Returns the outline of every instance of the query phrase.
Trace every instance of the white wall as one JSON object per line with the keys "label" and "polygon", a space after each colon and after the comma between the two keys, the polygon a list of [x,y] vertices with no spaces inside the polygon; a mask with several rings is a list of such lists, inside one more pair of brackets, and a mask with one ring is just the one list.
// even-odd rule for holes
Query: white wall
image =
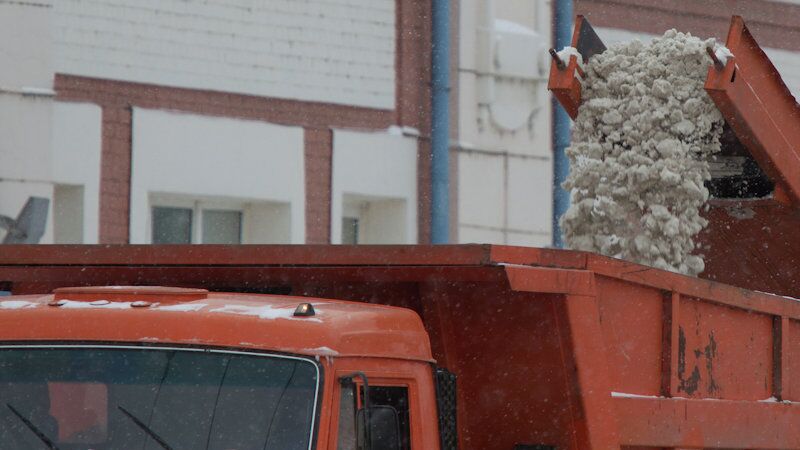
{"label": "white wall", "polygon": [[54,7],[54,31],[57,72],[62,73],[174,86],[392,109],[395,97],[395,0],[272,0],[268,1],[232,0],[210,2],[198,0],[57,0]]}
{"label": "white wall", "polygon": [[550,62],[546,58],[550,32],[551,0],[462,0],[460,9],[459,84],[459,134],[457,138],[458,156],[458,241],[463,242],[484,242],[489,243],[544,246],[551,243],[552,154],[551,137],[550,96],[545,86]]}
{"label": "white wall", "polygon": [[[417,142],[416,138],[381,132],[374,133],[340,130],[335,130],[333,136],[331,224],[331,243],[341,244],[342,226],[346,198],[368,202],[370,211],[363,215],[359,230],[366,243],[417,243]],[[393,220],[391,226],[384,221],[383,217],[401,217]],[[398,214],[398,205],[404,205],[403,214]],[[373,230],[382,230],[378,234]]]}
{"label": "white wall", "polygon": [[[101,108],[94,104],[83,103],[55,102],[53,112],[52,150],[53,164],[52,182],[57,185],[55,201],[62,200],[67,203],[63,205],[50,205],[56,207],[52,216],[57,228],[59,217],[72,227],[79,226],[81,230],[82,242],[89,244],[98,243],[99,223],[99,192],[101,164],[102,114]],[[75,197],[79,195],[76,188],[80,188],[80,197]],[[56,238],[55,243],[63,242]]]}
{"label": "white wall", "polygon": [[[53,199],[53,150],[51,143],[53,112],[52,86],[53,78],[52,52],[50,34],[52,8],[48,0],[36,2],[0,2],[0,214],[15,218],[30,196],[35,196]],[[52,214],[50,210],[45,233],[41,242],[53,242]],[[0,239],[6,232],[0,229]]]}
{"label": "white wall", "polygon": [[8,1],[0,1],[0,69],[0,86],[4,88],[16,88],[27,87],[52,88],[52,68],[51,21],[52,0],[38,0],[34,2]]}
{"label": "white wall", "polygon": [[[80,243],[98,243],[101,136],[101,109],[93,104],[54,102],[39,98],[38,102],[47,101],[51,104],[46,108],[49,114],[39,126],[46,141],[34,136],[24,142],[32,145],[15,160],[10,165],[0,164],[0,172],[4,167],[8,172],[0,180],[0,213],[14,218],[31,195],[50,199],[46,230],[40,243],[75,243],[74,236],[80,236]],[[22,123],[35,120],[23,115]],[[7,161],[4,154],[0,153],[0,160]],[[64,226],[71,230],[64,234]]]}
{"label": "white wall", "polygon": [[53,239],[54,243],[67,244],[77,244],[84,243],[84,222],[83,218],[84,214],[84,187],[72,185],[56,185],[53,190],[52,207]]}
{"label": "white wall", "polygon": [[[165,194],[185,198],[209,199],[242,203],[275,202],[289,204],[291,243],[303,243],[305,239],[305,220],[304,145],[302,128],[281,126],[262,122],[186,114],[166,111],[135,108],[133,112],[132,167],[130,225],[130,243],[147,243],[150,239],[150,200],[152,196]],[[245,230],[245,236],[259,236],[250,234]]]}
{"label": "white wall", "polygon": [[52,107],[52,95],[24,95],[25,92],[52,92],[53,75],[52,52],[50,39],[51,9],[45,1],[42,6],[20,2],[0,2],[0,137],[0,180],[48,181],[52,173],[50,140]]}

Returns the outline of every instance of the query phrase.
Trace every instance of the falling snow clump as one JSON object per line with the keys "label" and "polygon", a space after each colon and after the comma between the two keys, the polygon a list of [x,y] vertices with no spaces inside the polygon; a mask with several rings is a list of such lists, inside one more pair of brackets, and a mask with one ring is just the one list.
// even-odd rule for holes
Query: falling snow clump
{"label": "falling snow clump", "polygon": [[703,88],[710,61],[705,47],[717,47],[713,39],[704,40],[671,29],[648,44],[635,41],[612,45],[606,51],[591,58],[586,66],[582,89],[583,102],[574,125],[572,143],[567,151],[572,171],[563,186],[571,192],[571,205],[561,220],[565,240],[570,248],[604,254],[663,269],[694,275],[704,271],[703,256],[693,254],[696,248],[694,238],[708,223],[699,214],[709,195],[703,183],[710,178],[707,160],[719,150],[723,119]]}

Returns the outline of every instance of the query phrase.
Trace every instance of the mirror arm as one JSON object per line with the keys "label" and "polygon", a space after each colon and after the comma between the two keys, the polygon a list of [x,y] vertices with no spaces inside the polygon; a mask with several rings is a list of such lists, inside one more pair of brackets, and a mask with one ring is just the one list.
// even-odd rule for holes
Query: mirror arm
{"label": "mirror arm", "polygon": [[341,377],[339,381],[344,381],[346,380],[351,382],[355,378],[360,378],[364,385],[364,399],[363,406],[365,417],[365,438],[366,450],[371,450],[372,441],[371,441],[369,397],[369,384],[367,376],[362,372],[358,371]]}

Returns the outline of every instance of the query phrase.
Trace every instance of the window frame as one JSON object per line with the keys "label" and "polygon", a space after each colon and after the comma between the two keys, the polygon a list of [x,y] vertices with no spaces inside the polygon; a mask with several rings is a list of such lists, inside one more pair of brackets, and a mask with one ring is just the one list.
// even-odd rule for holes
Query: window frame
{"label": "window frame", "polygon": [[[419,407],[419,391],[417,380],[413,374],[383,374],[368,371],[364,372],[368,379],[370,387],[399,387],[407,389],[409,408],[409,449],[418,450],[416,443],[420,442],[421,430],[418,423]],[[332,416],[329,425],[329,449],[338,450],[339,438],[338,429],[340,421],[343,387],[339,381],[342,376],[350,375],[354,372],[340,369],[335,372],[332,407],[330,411]],[[363,387],[363,381],[355,378],[354,384],[358,390]],[[356,413],[360,405],[360,396],[356,394]]]}
{"label": "window frame", "polygon": [[148,212],[147,243],[153,244],[153,208],[159,207],[164,208],[190,209],[192,213],[190,235],[190,244],[202,244],[203,228],[203,216],[205,210],[231,211],[240,213],[239,244],[247,244],[246,233],[249,220],[247,202],[229,200],[231,201],[179,195],[165,195],[161,194],[150,196]]}
{"label": "window frame", "polygon": [[39,343],[35,344],[1,344],[0,349],[23,349],[27,348],[48,349],[110,349],[133,350],[178,351],[252,356],[285,359],[311,363],[316,372],[316,387],[313,402],[309,435],[309,441],[308,450],[314,450],[319,433],[317,429],[320,423],[321,402],[323,398],[324,374],[321,364],[315,358],[298,355],[283,354],[265,351],[244,351],[202,347],[186,347],[171,345],[136,345],[114,344],[52,344]]}

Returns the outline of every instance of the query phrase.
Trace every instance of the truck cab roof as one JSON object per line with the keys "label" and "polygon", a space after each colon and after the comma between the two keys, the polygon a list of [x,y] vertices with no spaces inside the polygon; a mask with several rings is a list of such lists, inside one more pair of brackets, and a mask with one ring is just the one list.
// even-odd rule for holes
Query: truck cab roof
{"label": "truck cab roof", "polygon": [[[141,343],[242,348],[314,356],[360,356],[432,361],[428,336],[418,315],[409,309],[364,303],[314,298],[259,294],[211,293],[201,289],[138,287],[98,287],[57,289],[54,294],[13,296],[0,298],[0,307],[7,325],[0,330],[0,341],[90,342]],[[296,308],[304,304],[310,304],[314,315],[295,315]]]}

